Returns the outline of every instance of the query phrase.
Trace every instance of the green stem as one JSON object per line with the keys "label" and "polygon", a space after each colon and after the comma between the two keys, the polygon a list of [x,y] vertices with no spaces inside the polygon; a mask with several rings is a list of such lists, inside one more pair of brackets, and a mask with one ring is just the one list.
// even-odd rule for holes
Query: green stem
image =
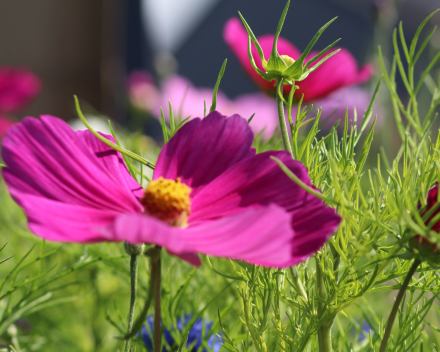
{"label": "green stem", "polygon": [[[327,301],[327,293],[324,280],[323,274],[320,266],[319,261],[317,256],[315,256],[316,264],[316,272],[317,294],[320,299],[318,302],[318,317],[321,321],[324,317],[324,312],[326,309],[326,305],[323,301]],[[332,352],[331,335],[331,330],[334,320],[334,316],[330,319],[325,320],[323,324],[319,328],[317,332],[318,336],[319,352]]]}
{"label": "green stem", "polygon": [[330,352],[332,351],[331,334],[331,330],[333,323],[329,326],[325,325],[321,326],[319,330],[318,329],[319,348],[319,352],[323,351]]}
{"label": "green stem", "polygon": [[304,302],[304,303],[308,303],[308,297],[300,278],[297,270],[296,267],[289,267],[292,278],[292,282],[294,285],[297,292]]}
{"label": "green stem", "polygon": [[280,129],[282,137],[284,148],[287,151],[292,155],[292,150],[288,132],[287,130],[287,126],[284,111],[284,105],[282,95],[283,80],[281,80],[278,87],[276,96],[277,98],[277,106],[279,119]]}
{"label": "green stem", "polygon": [[[131,284],[131,289],[130,306],[129,311],[128,326],[127,333],[130,334],[132,330],[134,319],[134,315],[136,300],[137,285],[138,269],[139,255],[132,255],[130,261]],[[131,343],[131,339],[127,339],[125,347],[125,352],[130,351]]]}
{"label": "green stem", "polygon": [[158,267],[157,263],[160,259],[160,253],[161,255],[160,247],[154,247],[156,248],[151,248],[144,254],[151,258],[150,281],[147,297],[143,309],[141,313],[134,324],[131,332],[126,334],[123,339],[127,340],[134,336],[141,330],[145,323],[147,316],[149,308],[152,302],[156,291],[156,287],[160,286],[160,266]]}
{"label": "green stem", "polygon": [[385,331],[381,344],[379,352],[385,352],[390,337],[393,324],[396,317],[401,302],[412,277],[421,263],[421,260],[415,259],[410,269],[407,274],[401,287],[399,291],[389,317]]}
{"label": "green stem", "polygon": [[153,346],[154,348],[154,352],[161,352],[162,333],[161,328],[161,256],[159,251],[159,255],[157,259],[154,263],[155,267],[154,269],[157,274],[157,281],[155,286],[154,299],[154,317],[153,328],[154,342]]}

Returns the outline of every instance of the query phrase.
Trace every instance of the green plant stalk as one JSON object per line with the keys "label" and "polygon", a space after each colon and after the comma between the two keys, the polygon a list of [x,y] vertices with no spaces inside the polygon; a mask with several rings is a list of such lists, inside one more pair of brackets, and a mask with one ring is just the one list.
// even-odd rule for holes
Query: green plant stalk
{"label": "green plant stalk", "polygon": [[157,278],[157,282],[155,286],[154,299],[154,318],[153,327],[154,343],[153,348],[154,346],[154,352],[161,352],[162,333],[161,324],[161,252],[159,252],[158,257],[151,268],[156,272]]}
{"label": "green plant stalk", "polygon": [[147,318],[148,312],[155,295],[157,285],[160,286],[160,269],[159,271],[156,263],[160,257],[161,247],[154,247],[156,248],[151,248],[144,253],[151,258],[150,283],[146,300],[143,309],[141,313],[134,324],[131,332],[121,338],[125,340],[129,339],[137,334],[141,330],[145,323],[145,319]]}
{"label": "green plant stalk", "polygon": [[[316,264],[316,278],[317,292],[320,299],[318,302],[318,316],[321,320],[323,317],[323,312],[325,309],[325,304],[321,301],[327,301],[327,292],[325,286],[323,275],[322,271],[320,267],[318,258],[319,257],[315,256]],[[325,321],[321,327],[317,331],[318,336],[319,352],[332,352],[331,335],[331,329],[333,324],[334,318],[330,320]]]}
{"label": "green plant stalk", "polygon": [[289,267],[292,278],[292,282],[295,286],[295,288],[298,294],[302,299],[304,303],[308,303],[308,297],[303,285],[301,281],[297,270],[296,267]]}
{"label": "green plant stalk", "polygon": [[415,259],[410,269],[407,274],[401,287],[399,291],[394,304],[391,311],[387,324],[381,344],[379,352],[385,352],[390,337],[393,324],[396,317],[401,302],[412,277],[421,263],[421,260]]}
{"label": "green plant stalk", "polygon": [[[280,299],[280,277],[278,274],[276,277],[276,288],[275,293],[276,291],[274,306],[277,317],[277,329],[279,332],[281,337],[284,334],[283,331],[280,308],[280,303],[279,305]],[[283,350],[284,352],[286,348],[285,343],[285,339],[283,336],[280,343],[282,352]]]}
{"label": "green plant stalk", "polygon": [[279,119],[280,129],[283,142],[284,148],[287,152],[288,151],[293,157],[291,144],[290,142],[289,135],[287,130],[287,126],[284,111],[284,106],[282,94],[283,80],[279,80],[279,85],[277,89],[277,93],[276,97],[277,101],[277,107]]}
{"label": "green plant stalk", "polygon": [[[138,269],[139,255],[132,255],[130,261],[131,285],[131,289],[130,304],[129,311],[128,326],[127,333],[130,334],[133,328],[134,316],[136,300],[137,285]],[[127,339],[125,347],[125,352],[129,352],[131,345],[131,339]]]}

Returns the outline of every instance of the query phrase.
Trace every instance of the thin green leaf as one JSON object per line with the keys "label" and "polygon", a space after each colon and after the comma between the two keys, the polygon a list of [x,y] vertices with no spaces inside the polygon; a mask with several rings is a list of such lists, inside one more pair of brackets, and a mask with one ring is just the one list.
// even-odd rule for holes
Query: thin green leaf
{"label": "thin green leaf", "polygon": [[212,100],[212,104],[210,110],[210,112],[214,112],[212,111],[216,110],[217,94],[220,83],[225,71],[226,66],[227,62],[227,59],[225,59],[220,71],[214,88]]}

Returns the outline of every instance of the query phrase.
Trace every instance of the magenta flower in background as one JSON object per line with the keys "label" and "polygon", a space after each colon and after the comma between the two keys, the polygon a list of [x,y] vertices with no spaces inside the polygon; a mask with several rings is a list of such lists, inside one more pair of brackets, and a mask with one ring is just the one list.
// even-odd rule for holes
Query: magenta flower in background
{"label": "magenta flower in background", "polygon": [[14,114],[25,108],[30,102],[33,99],[40,93],[42,85],[41,81],[38,76],[37,76],[29,70],[25,68],[1,67],[0,70],[0,113],[9,114]]}
{"label": "magenta flower in background", "polygon": [[127,82],[128,93],[131,104],[137,109],[142,111],[149,112],[156,111],[160,103],[160,92],[156,84],[154,79],[150,73],[146,71],[141,70],[137,70],[130,73]]}
{"label": "magenta flower in background", "polygon": [[[357,114],[357,123],[359,127],[362,121],[363,115],[368,108],[372,97],[372,94],[366,89],[359,87],[348,87],[350,88],[341,89],[323,98],[313,102],[314,107],[313,112],[317,114],[317,109],[322,108],[322,112],[320,120],[325,126],[330,127],[339,120],[341,121],[338,128],[343,128],[345,119],[346,110],[348,107],[348,120],[350,124],[354,119],[354,108],[356,108]],[[380,107],[376,104],[373,108],[373,116],[377,113],[379,122],[382,115]],[[374,120],[371,118],[370,123]]]}
{"label": "magenta flower in background", "polygon": [[5,136],[6,132],[15,122],[13,120],[6,116],[4,116],[0,114],[0,138],[2,138]]}
{"label": "magenta flower in background", "polygon": [[253,134],[246,120],[237,115],[226,117],[214,111],[203,119],[194,119],[185,124],[164,147],[159,156],[153,178],[145,190],[130,176],[120,154],[107,146],[87,131],[74,132],[66,123],[56,117],[27,118],[10,129],[3,141],[2,155],[7,167],[2,170],[9,192],[26,213],[31,232],[50,241],[75,242],[126,241],[133,243],[150,243],[165,247],[170,252],[195,265],[201,265],[197,253],[229,258],[272,267],[283,267],[293,265],[306,259],[320,248],[340,224],[340,217],[320,200],[306,192],[291,181],[270,157],[277,157],[306,184],[311,186],[306,168],[284,151],[265,152],[257,155],[252,147]]}
{"label": "magenta flower in background", "polygon": [[[326,61],[322,66],[312,73],[304,80],[296,83],[300,88],[295,93],[295,97],[299,100],[304,93],[304,102],[321,98],[340,88],[359,84],[368,81],[372,74],[373,70],[372,65],[366,65],[359,70],[356,60],[353,57],[350,52],[342,48],[340,52]],[[248,55],[248,34],[239,19],[232,18],[225,23],[223,35],[226,42],[237,57],[244,68],[254,82],[265,92],[275,94],[274,82],[265,81],[252,67]],[[284,38],[280,37],[278,40],[278,52],[282,55],[287,55],[294,59],[298,59],[301,53],[294,45]],[[261,46],[264,53],[270,53],[273,45],[274,35],[264,35],[257,38]],[[257,50],[252,43],[252,51],[254,58],[258,58]],[[284,93],[290,92],[290,86],[284,86]],[[256,59],[256,65],[261,69],[263,69],[260,61]],[[310,52],[308,59],[314,56],[319,52]]]}
{"label": "magenta flower in background", "polygon": [[[255,93],[242,95],[232,100],[227,97],[223,92],[219,91],[217,95],[217,101],[216,106],[218,111],[225,115],[232,115],[236,113],[248,119],[255,113],[255,115],[250,124],[250,126],[255,133],[263,132],[264,138],[269,138],[274,132],[278,125],[278,116],[275,100],[262,93]],[[160,106],[164,109],[165,115],[169,119],[168,110],[168,101],[170,101],[176,115],[181,114],[181,119],[191,116],[203,116],[204,112],[204,102],[206,101],[207,113],[211,105],[213,92],[213,88],[197,88],[187,79],[181,76],[175,75],[165,79],[162,88],[162,98]],[[160,107],[155,115],[160,117]]]}

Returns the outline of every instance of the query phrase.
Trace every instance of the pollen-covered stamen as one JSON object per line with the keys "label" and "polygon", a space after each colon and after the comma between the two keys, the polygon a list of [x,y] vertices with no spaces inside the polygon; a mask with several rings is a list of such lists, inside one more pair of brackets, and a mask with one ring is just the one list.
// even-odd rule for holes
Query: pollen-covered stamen
{"label": "pollen-covered stamen", "polygon": [[289,67],[296,61],[293,58],[287,55],[280,55],[281,57],[288,67]]}
{"label": "pollen-covered stamen", "polygon": [[190,212],[190,208],[191,204],[190,197],[191,188],[181,182],[180,177],[175,180],[165,179],[162,176],[158,179],[150,182],[144,191],[144,195],[140,201],[145,208],[146,213],[168,223],[173,226],[183,227],[187,225],[187,219]]}

